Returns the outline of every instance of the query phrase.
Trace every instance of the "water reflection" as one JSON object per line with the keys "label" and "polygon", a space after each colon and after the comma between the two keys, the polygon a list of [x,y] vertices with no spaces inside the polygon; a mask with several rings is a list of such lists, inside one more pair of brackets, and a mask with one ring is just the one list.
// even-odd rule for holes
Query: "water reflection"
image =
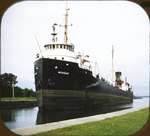
{"label": "water reflection", "polygon": [[38,111],[36,123],[39,124],[41,124],[51,122],[60,121],[68,119],[78,118],[81,117],[85,117],[98,114],[106,113],[118,110],[126,109],[127,108],[132,108],[128,106],[123,107],[125,106],[120,107],[122,106],[118,107],[120,106],[116,107],[105,107],[104,109],[104,107],[100,110],[96,110],[80,111],[48,111],[40,110]]}
{"label": "water reflection", "polygon": [[37,114],[38,112],[38,107],[34,107],[30,108],[16,109],[6,109],[0,110],[0,114],[1,118],[4,122],[7,127],[11,129],[13,128],[17,128],[28,127],[36,125]]}
{"label": "water reflection", "polygon": [[52,122],[75,118],[82,117],[99,114],[106,113],[110,112],[124,109],[129,108],[135,108],[144,107],[149,105],[149,98],[145,98],[141,99],[135,99],[133,102],[133,104],[126,105],[114,107],[104,107],[98,110],[94,110],[78,111],[49,111],[51,112],[39,110],[39,108],[37,107],[28,108],[16,109],[7,109],[0,110],[0,115],[6,126],[10,129],[26,127],[30,127],[36,125],[36,124],[40,124]]}

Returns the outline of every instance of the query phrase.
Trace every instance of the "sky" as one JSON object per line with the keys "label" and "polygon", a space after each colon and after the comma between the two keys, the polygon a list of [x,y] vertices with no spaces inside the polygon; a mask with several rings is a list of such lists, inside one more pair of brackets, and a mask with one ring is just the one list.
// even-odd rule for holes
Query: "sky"
{"label": "sky", "polygon": [[[126,1],[72,1],[68,3],[70,9],[69,12],[69,24],[74,24],[69,29],[69,42],[74,44],[76,51],[80,51],[85,54],[89,54],[92,58],[93,62],[97,61],[100,75],[107,79],[109,81],[111,80],[112,62],[111,56],[112,50],[112,44],[114,48],[114,63],[115,71],[121,71],[123,81],[126,76],[128,81],[132,86],[135,95],[148,95],[149,83],[149,32],[150,28],[148,16],[144,10],[138,5],[132,2]],[[1,24],[1,55],[2,62],[1,67],[2,73],[14,73],[17,77],[18,83],[17,85],[23,88],[30,88],[35,89],[34,82],[34,63],[36,54],[40,51],[35,38],[36,37],[42,50],[44,45],[51,42],[52,23],[64,24],[65,5],[65,1],[25,1],[23,2],[19,2],[13,5],[6,10],[3,16]],[[61,43],[63,40],[63,28],[57,28],[58,35],[58,39]]]}

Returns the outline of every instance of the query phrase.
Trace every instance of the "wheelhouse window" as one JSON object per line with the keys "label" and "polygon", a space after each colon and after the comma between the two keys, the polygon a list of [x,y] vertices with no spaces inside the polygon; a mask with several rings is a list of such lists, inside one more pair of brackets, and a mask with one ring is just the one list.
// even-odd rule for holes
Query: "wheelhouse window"
{"label": "wheelhouse window", "polygon": [[70,51],[74,51],[74,46],[72,45],[58,44],[48,44],[50,45],[46,45],[44,46],[46,50],[51,49],[56,49],[60,48],[61,49],[65,49]]}
{"label": "wheelhouse window", "polygon": [[53,49],[55,49],[55,45],[53,43]]}

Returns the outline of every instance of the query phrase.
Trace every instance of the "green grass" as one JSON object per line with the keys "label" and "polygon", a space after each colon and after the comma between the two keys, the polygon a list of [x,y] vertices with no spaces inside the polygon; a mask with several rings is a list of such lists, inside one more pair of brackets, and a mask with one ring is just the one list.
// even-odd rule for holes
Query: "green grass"
{"label": "green grass", "polygon": [[13,97],[15,98],[9,97],[5,97],[1,98],[1,101],[37,101],[36,97]]}
{"label": "green grass", "polygon": [[42,133],[40,133],[33,136],[128,136],[135,133],[136,132],[142,128],[148,119],[149,114],[149,110],[147,107],[146,109],[142,109],[142,110],[131,113],[129,113],[125,115],[117,117],[114,117],[110,119],[107,119],[100,121],[89,123],[78,125],[76,125],[69,127],[58,129]]}

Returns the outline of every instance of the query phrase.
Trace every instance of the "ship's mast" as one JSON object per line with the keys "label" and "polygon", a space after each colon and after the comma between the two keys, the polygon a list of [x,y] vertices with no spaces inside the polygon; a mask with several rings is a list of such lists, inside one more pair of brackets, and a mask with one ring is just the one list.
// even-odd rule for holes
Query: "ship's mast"
{"label": "ship's mast", "polygon": [[114,76],[114,72],[115,74],[114,67],[114,48],[112,44],[112,80],[113,86],[115,81]]}
{"label": "ship's mast", "polygon": [[68,9],[69,11],[68,5],[68,1],[66,1],[66,10],[65,19],[65,23],[64,28],[65,26],[64,33],[64,43],[67,44],[68,40]]}
{"label": "ship's mast", "polygon": [[70,9],[68,7],[68,0],[66,0],[66,4],[65,15],[65,20],[64,25],[59,25],[64,27],[64,44],[67,45],[68,41],[68,26],[72,26],[72,24],[70,25],[68,25],[68,16],[69,16],[68,12]]}

